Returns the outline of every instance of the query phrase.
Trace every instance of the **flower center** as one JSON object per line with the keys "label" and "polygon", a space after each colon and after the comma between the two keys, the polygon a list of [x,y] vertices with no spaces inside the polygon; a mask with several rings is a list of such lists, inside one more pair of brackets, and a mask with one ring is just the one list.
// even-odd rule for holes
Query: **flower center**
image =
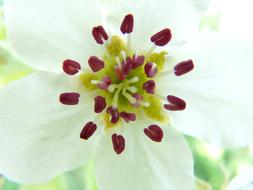
{"label": "flower center", "polygon": [[[167,28],[153,35],[150,39],[153,45],[148,52],[137,52],[131,48],[131,35],[134,25],[134,16],[130,14],[124,18],[120,28],[122,34],[126,35],[126,40],[118,36],[109,37],[105,30],[102,26],[93,27],[92,34],[96,42],[104,48],[104,55],[100,58],[94,55],[90,56],[88,62],[91,72],[84,72],[80,74],[80,79],[87,90],[92,91],[96,94],[94,98],[94,114],[98,114],[102,115],[102,121],[106,129],[123,126],[126,123],[133,122],[140,118],[143,118],[143,113],[147,117],[155,122],[164,123],[169,120],[166,116],[165,110],[174,111],[184,110],[186,107],[184,100],[172,95],[167,95],[167,100],[156,92],[157,82],[160,76],[170,72],[178,76],[185,74],[192,70],[194,66],[192,60],[183,61],[175,66],[173,72],[169,71],[164,71],[164,66],[166,62],[167,51],[158,52],[154,52],[156,46],[164,46],[168,44],[172,37],[171,31]],[[156,124],[152,124],[143,130],[145,135],[155,142],[161,142],[163,137],[163,130]],[[81,69],[81,65],[76,61],[68,59],[64,61],[63,66],[64,72],[69,75],[76,75]],[[75,105],[79,103],[80,94],[73,92],[60,94],[60,103],[67,105]],[[112,134],[112,144],[115,151],[118,154],[122,153],[125,148],[125,140],[123,135]],[[87,140],[93,135],[97,128],[97,124],[93,121],[88,121],[81,132],[80,138]]]}

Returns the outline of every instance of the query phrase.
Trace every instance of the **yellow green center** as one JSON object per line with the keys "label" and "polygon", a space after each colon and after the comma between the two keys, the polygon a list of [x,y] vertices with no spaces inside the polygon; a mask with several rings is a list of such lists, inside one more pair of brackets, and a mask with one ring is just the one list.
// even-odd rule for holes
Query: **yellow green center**
{"label": "yellow green center", "polygon": [[[90,72],[81,73],[80,78],[83,84],[88,91],[96,91],[97,94],[106,98],[107,106],[117,106],[118,111],[120,112],[124,111],[130,113],[135,113],[137,119],[143,112],[147,118],[160,122],[167,122],[167,117],[163,110],[163,105],[160,99],[156,97],[156,94],[148,94],[143,88],[143,84],[147,81],[151,79],[146,76],[144,69],[144,65],[149,62],[151,62],[155,64],[158,70],[157,74],[163,70],[165,62],[165,56],[168,52],[152,53],[148,56],[147,53],[143,52],[139,55],[145,56],[145,61],[143,65],[131,71],[124,80],[119,80],[115,72],[115,67],[119,60],[121,63],[124,59],[121,52],[125,52],[126,57],[134,57],[134,52],[129,51],[125,42],[121,38],[117,36],[113,36],[110,42],[106,46],[107,52],[104,54],[103,59],[105,66],[105,68],[96,73]],[[100,89],[91,81],[102,81],[104,76],[108,76],[112,81],[112,85],[110,85],[108,91]],[[110,121],[110,115],[106,113],[102,114],[106,128],[114,127],[121,124],[124,121],[120,120],[117,124],[112,124]],[[132,95],[134,93],[138,93],[143,97],[142,104],[138,107],[134,107],[131,102],[135,100]],[[152,78],[156,83],[156,78]]]}

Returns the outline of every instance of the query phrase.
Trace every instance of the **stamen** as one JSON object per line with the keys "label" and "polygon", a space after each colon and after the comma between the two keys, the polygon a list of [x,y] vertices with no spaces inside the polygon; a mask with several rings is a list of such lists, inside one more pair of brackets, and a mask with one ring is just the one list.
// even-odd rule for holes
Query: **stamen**
{"label": "stamen", "polygon": [[105,56],[108,58],[111,58],[111,56],[109,52],[108,53],[107,44],[109,43],[105,43],[102,47],[104,52],[105,52]]}
{"label": "stamen", "polygon": [[135,99],[135,103],[131,105],[133,105],[135,107],[140,107],[140,105],[144,106],[145,107],[149,107],[150,105],[151,104],[147,102],[143,102],[143,96],[139,95],[141,94],[136,93],[132,95]]}
{"label": "stamen", "polygon": [[151,47],[146,55],[147,58],[153,53],[156,48],[156,47],[155,43],[154,45],[151,46],[153,47]]}
{"label": "stamen", "polygon": [[104,26],[96,26],[98,27],[94,27],[92,31],[92,34],[94,38],[98,44],[104,44],[104,41],[108,40],[108,36],[103,27]]}
{"label": "stamen", "polygon": [[132,33],[134,25],[134,18],[132,14],[127,14],[129,15],[126,15],[121,25],[120,29],[123,34],[124,34],[128,33],[126,34]]}
{"label": "stamen", "polygon": [[130,72],[131,71],[133,62],[130,57],[127,57],[125,61],[123,62],[122,67],[122,71],[125,77],[126,79],[126,77]]}
{"label": "stamen", "polygon": [[79,93],[72,92],[70,93],[64,93],[60,94],[59,100],[62,104],[67,105],[75,105],[79,103],[79,99],[80,95]]}
{"label": "stamen", "polygon": [[95,80],[91,80],[91,84],[93,84],[97,85],[97,87],[103,90],[108,90],[108,88],[111,84],[112,82],[110,78],[111,77],[105,76],[104,76],[102,80],[102,81]]}
{"label": "stamen", "polygon": [[161,100],[163,101],[167,101],[167,97],[164,96],[158,93],[156,93],[156,97]]}
{"label": "stamen", "polygon": [[136,93],[132,95],[135,99],[135,103],[133,104],[131,104],[135,107],[140,107],[141,103],[142,99],[143,101],[143,96],[137,93]]}
{"label": "stamen", "polygon": [[104,110],[106,106],[106,102],[105,98],[101,96],[98,96],[94,98],[95,103],[94,108],[95,113],[100,113]]}
{"label": "stamen", "polygon": [[125,62],[126,58],[126,52],[122,50],[121,52],[120,52],[122,57]]}
{"label": "stamen", "polygon": [[154,81],[153,80],[149,80],[143,84],[143,88],[146,92],[150,94],[154,94],[156,92],[154,91],[156,86]]}
{"label": "stamen", "polygon": [[87,140],[94,134],[97,129],[97,125],[96,124],[92,122],[88,122],[83,128],[80,134],[80,138],[86,140]]}
{"label": "stamen", "polygon": [[127,53],[130,54],[131,50],[131,40],[132,42],[131,38],[131,34],[128,34],[127,39]]}
{"label": "stamen", "polygon": [[144,68],[146,76],[149,78],[153,78],[156,74],[158,70],[155,64],[151,63],[151,62],[147,63],[146,63]]}
{"label": "stamen", "polygon": [[121,81],[125,79],[125,76],[122,70],[122,65],[120,61],[120,59],[117,55],[117,57],[115,57],[115,59],[117,63],[115,66],[115,73],[119,80],[121,80]]}
{"label": "stamen", "polygon": [[158,142],[161,142],[163,138],[163,132],[161,128],[157,125],[150,125],[149,127],[144,129],[144,132],[148,138],[149,137],[152,141]]}
{"label": "stamen", "polygon": [[104,68],[104,61],[99,59],[99,58],[95,56],[91,56],[88,61],[89,65],[93,72],[97,72]]}
{"label": "stamen", "polygon": [[135,54],[132,60],[133,61],[132,65],[132,69],[135,69],[139,67],[144,64],[145,58],[145,57],[141,55],[142,56],[137,56]]}
{"label": "stamen", "polygon": [[185,74],[193,70],[194,69],[194,65],[192,60],[186,60],[188,61],[183,61],[177,64],[174,68],[174,72],[176,76],[180,76]]}
{"label": "stamen", "polygon": [[112,124],[116,124],[119,120],[120,115],[117,109],[118,108],[108,107],[110,108],[106,108],[108,109],[106,110],[108,114],[112,115],[111,116],[111,122]]}
{"label": "stamen", "polygon": [[171,75],[172,74],[174,74],[174,71],[170,70],[166,70],[168,71],[163,71],[158,73],[156,77],[158,78]]}
{"label": "stamen", "polygon": [[118,63],[115,67],[115,73],[118,79],[122,81],[126,78],[125,77],[123,73],[119,64]]}
{"label": "stamen", "polygon": [[167,28],[157,33],[151,37],[151,43],[152,41],[155,45],[160,46],[164,46],[169,43],[172,37],[172,35],[170,29]]}
{"label": "stamen", "polygon": [[117,154],[120,154],[124,151],[125,147],[125,140],[123,136],[121,135],[113,134],[112,137],[112,142],[114,150]]}
{"label": "stamen", "polygon": [[77,62],[73,60],[67,59],[69,60],[65,60],[63,63],[63,66],[62,66],[65,73],[69,75],[74,75],[79,72],[79,71],[81,68],[80,64]]}
{"label": "stamen", "polygon": [[116,55],[115,59],[118,65],[121,66],[120,58],[117,56]]}
{"label": "stamen", "polygon": [[135,121],[136,119],[136,115],[133,113],[128,113],[124,111],[120,113],[120,115],[127,123],[131,121]]}
{"label": "stamen", "polygon": [[167,99],[170,104],[166,104],[165,103],[164,108],[171,111],[180,111],[185,109],[186,108],[186,104],[185,101],[177,97],[169,95],[168,97],[167,95]]}

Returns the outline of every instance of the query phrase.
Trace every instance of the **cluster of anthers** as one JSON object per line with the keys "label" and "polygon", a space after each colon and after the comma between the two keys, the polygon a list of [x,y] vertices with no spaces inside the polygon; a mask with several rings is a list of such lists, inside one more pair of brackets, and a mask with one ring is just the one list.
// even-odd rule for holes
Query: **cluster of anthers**
{"label": "cluster of anthers", "polygon": [[[172,111],[184,110],[187,107],[185,101],[175,96],[171,95],[163,97],[156,92],[156,84],[155,79],[165,74],[171,73],[180,76],[186,74],[194,68],[192,60],[183,61],[177,64],[172,71],[162,71],[166,62],[166,56],[167,52],[164,51],[159,53],[154,52],[156,46],[164,46],[169,43],[172,37],[170,29],[166,28],[155,34],[150,39],[153,45],[148,52],[134,52],[131,48],[131,36],[134,26],[134,18],[132,14],[128,14],[123,20],[120,29],[123,34],[127,37],[126,42],[118,36],[109,37],[102,25],[93,28],[92,34],[96,42],[104,48],[104,55],[100,58],[92,56],[87,60],[91,71],[85,72],[83,70],[79,77],[86,89],[95,92],[94,103],[94,113],[100,114],[103,125],[107,128],[123,126],[123,121],[127,123],[136,121],[137,117],[143,117],[143,113],[154,121],[163,122],[166,120],[166,114],[163,113],[164,109]],[[161,142],[163,138],[163,131],[158,124],[153,124],[144,129],[144,134],[154,142]],[[63,62],[63,69],[66,74],[70,75],[74,75],[81,71],[81,64],[69,58]],[[60,102],[65,105],[75,105],[79,103],[80,94],[75,92],[69,92],[67,93],[62,93],[59,98]],[[125,139],[123,135],[114,133],[111,138],[114,150],[117,154],[121,154],[125,148]],[[93,121],[89,121],[84,126],[80,134],[80,139],[88,140],[94,134],[97,129],[97,124]]]}

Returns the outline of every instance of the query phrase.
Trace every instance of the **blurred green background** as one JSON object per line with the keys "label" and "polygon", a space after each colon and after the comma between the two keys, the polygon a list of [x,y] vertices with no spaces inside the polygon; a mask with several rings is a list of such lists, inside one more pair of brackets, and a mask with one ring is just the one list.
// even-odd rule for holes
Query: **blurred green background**
{"label": "blurred green background", "polygon": [[[194,169],[195,167],[196,184],[197,190],[223,190],[229,181],[241,171],[253,164],[253,147],[247,147],[239,149],[222,149],[215,146],[206,144],[188,136],[185,136],[193,153],[195,164]],[[67,190],[71,189],[78,190],[97,190],[92,171],[92,163],[85,168],[80,168],[62,175],[50,182],[46,184],[27,186],[17,184],[6,179],[2,176],[0,176],[0,190]],[[26,67],[14,52],[12,52],[6,39],[6,31],[5,31],[3,14],[1,9],[0,14],[0,86],[19,78],[28,74],[31,70],[30,68]],[[203,22],[201,23],[201,27],[204,28],[208,25],[210,29],[217,30],[217,22],[219,19],[219,14],[209,15],[203,18]],[[0,0],[0,4],[2,5],[2,0]]]}

